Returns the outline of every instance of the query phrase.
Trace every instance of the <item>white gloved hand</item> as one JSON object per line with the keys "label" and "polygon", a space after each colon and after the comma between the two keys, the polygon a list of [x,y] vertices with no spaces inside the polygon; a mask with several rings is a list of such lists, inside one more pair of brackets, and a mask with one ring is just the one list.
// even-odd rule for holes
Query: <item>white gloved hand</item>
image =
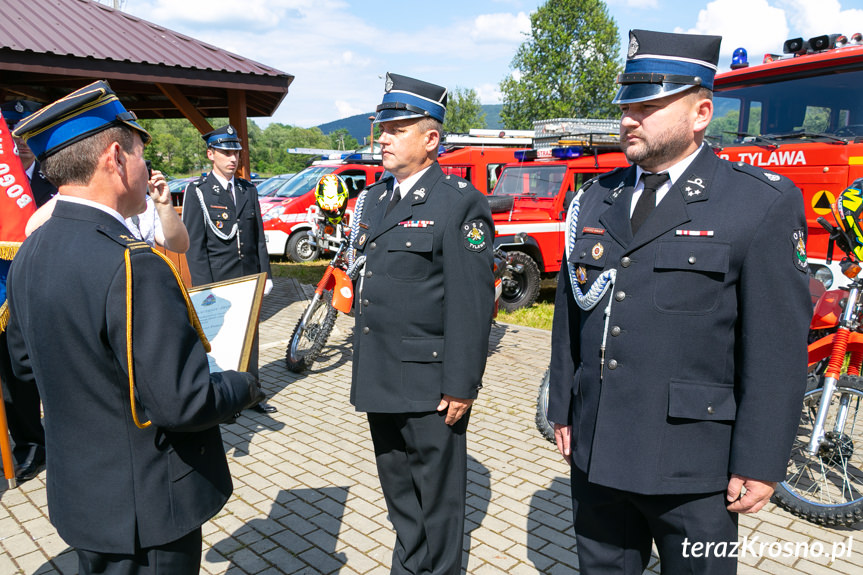
{"label": "white gloved hand", "polygon": [[273,281],[270,279],[266,279],[265,284],[263,295],[269,295],[273,288]]}

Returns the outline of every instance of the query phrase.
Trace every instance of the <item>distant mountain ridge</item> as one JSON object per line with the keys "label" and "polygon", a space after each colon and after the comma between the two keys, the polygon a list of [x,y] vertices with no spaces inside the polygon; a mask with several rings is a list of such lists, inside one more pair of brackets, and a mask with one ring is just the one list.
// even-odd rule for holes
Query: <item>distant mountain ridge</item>
{"label": "distant mountain ridge", "polygon": [[[343,128],[347,129],[350,135],[357,139],[361,143],[370,135],[370,124],[369,117],[374,113],[360,114],[316,126],[325,134],[329,134],[339,129]],[[486,115],[486,128],[491,129],[502,129],[500,114],[503,104],[496,104],[494,105],[482,105],[482,108]]]}

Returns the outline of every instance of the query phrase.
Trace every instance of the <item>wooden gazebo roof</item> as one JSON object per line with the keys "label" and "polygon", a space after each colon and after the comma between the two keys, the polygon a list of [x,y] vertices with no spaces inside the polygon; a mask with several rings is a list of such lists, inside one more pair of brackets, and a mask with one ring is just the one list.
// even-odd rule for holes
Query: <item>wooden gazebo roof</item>
{"label": "wooden gazebo roof", "polygon": [[[4,0],[0,25],[0,100],[27,99],[46,103],[51,102],[95,80],[106,79],[126,107],[142,118],[187,118],[203,134],[213,129],[207,118],[226,117],[237,129],[248,150],[246,123],[247,116],[271,116],[287,94],[293,76],[101,4],[87,0]],[[243,154],[245,175],[249,173],[248,154]]]}

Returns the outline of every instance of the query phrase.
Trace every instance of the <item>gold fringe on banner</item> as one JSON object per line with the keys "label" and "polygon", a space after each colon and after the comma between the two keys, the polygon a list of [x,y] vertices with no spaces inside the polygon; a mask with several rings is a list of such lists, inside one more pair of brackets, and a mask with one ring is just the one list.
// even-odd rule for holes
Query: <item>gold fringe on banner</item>
{"label": "gold fringe on banner", "polygon": [[0,259],[8,260],[12,260],[16,255],[18,250],[21,245],[21,242],[14,242],[0,241]]}
{"label": "gold fringe on banner", "polygon": [[8,325],[9,317],[9,313],[8,306],[5,300],[0,307],[0,333],[3,333],[6,329]]}

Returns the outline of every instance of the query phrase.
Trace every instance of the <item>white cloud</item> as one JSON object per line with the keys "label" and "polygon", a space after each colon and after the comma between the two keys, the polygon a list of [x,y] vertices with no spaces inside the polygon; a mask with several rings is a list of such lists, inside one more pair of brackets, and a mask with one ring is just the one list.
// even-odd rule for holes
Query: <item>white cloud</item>
{"label": "white cloud", "polygon": [[480,102],[484,104],[496,104],[501,103],[502,99],[499,84],[485,83],[474,87],[474,89]]}
{"label": "white cloud", "polygon": [[841,33],[849,37],[856,32],[863,32],[863,9],[843,9],[839,0],[780,0],[779,4],[787,7],[788,17],[793,29],[797,30],[805,38],[826,34]]}
{"label": "white cloud", "polygon": [[722,35],[723,39],[721,46],[721,64],[728,61],[734,50],[739,47],[746,47],[751,62],[760,62],[763,54],[780,52],[784,41],[789,38],[789,29],[784,10],[771,6],[768,0],[714,0],[706,5],[699,13],[696,24],[693,28],[686,30],[678,28],[674,31],[698,34]]}
{"label": "white cloud", "polygon": [[342,100],[335,100],[335,108],[338,112],[340,118],[348,117],[363,113],[363,109],[349,102]]}
{"label": "white cloud", "polygon": [[489,41],[496,42],[501,41],[519,44],[525,40],[525,35],[530,33],[531,25],[529,16],[522,11],[517,14],[506,13],[486,14],[478,15],[474,20],[473,29],[471,34],[472,38],[478,42],[485,42]]}

